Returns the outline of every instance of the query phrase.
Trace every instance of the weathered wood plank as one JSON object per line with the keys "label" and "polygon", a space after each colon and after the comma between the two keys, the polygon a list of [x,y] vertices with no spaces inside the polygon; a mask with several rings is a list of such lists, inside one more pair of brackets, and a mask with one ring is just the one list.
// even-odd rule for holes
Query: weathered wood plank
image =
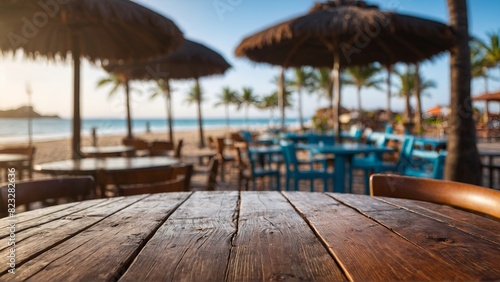
{"label": "weathered wood plank", "polygon": [[231,252],[230,263],[227,274],[227,281],[259,281],[282,280],[329,281],[339,281],[347,279],[333,258],[308,225],[279,192],[242,192],[238,231],[232,243],[233,247]]}
{"label": "weathered wood plank", "polygon": [[[107,201],[98,205],[93,208],[74,213],[64,217],[53,220],[42,225],[27,229],[16,233],[16,264],[18,267],[34,258],[38,255],[69,239],[93,225],[99,222],[105,218],[110,214],[118,211],[136,202],[146,196],[142,195],[137,197],[119,198],[113,201]],[[9,248],[0,251],[0,256],[8,257]],[[0,271],[7,271],[8,265],[1,264]],[[16,275],[16,277],[24,277],[21,275]]]}
{"label": "weathered wood plank", "polygon": [[[81,211],[94,207],[105,202],[115,201],[119,198],[115,198],[111,199],[102,199],[79,202],[50,207],[42,209],[30,211],[17,215],[15,219],[16,225],[16,233],[29,228],[36,227],[41,225],[69,215]],[[9,222],[6,220],[0,222],[0,238],[4,238],[9,236],[9,230],[7,229]]]}
{"label": "weathered wood plank", "polygon": [[[469,280],[473,277],[438,259],[402,238],[395,233],[360,213],[334,200],[326,194],[312,193],[283,193],[314,228],[352,281],[359,281],[438,280],[446,280],[452,277],[459,280]],[[389,207],[383,209],[396,210],[396,207]]]}
{"label": "weathered wood plank", "polygon": [[403,199],[389,198],[379,199],[400,207],[402,207],[423,215],[430,217],[471,234],[500,244],[500,226],[496,220],[487,218],[478,219],[477,215],[464,211],[459,210],[448,206],[438,205],[426,202],[418,201],[412,201],[410,202]]}
{"label": "weathered wood plank", "polygon": [[48,251],[32,259],[19,267],[16,279],[24,280],[28,278],[34,281],[108,281],[117,279],[134,258],[142,247],[173,210],[188,197],[191,193],[170,193],[162,194],[134,196],[125,198],[124,201],[131,200],[125,207],[118,202],[97,211],[91,216],[104,217],[99,222],[52,248]]}
{"label": "weathered wood plank", "polygon": [[[370,207],[371,205],[380,206],[381,203],[391,207],[390,204],[380,201],[373,197],[364,197],[349,195],[340,195],[338,194],[333,196],[338,200],[362,212],[418,247],[454,268],[453,272],[447,273],[447,277],[453,277],[452,274],[466,273],[471,276],[473,280],[495,280],[500,278],[500,245],[475,236],[458,229],[450,226],[443,222],[401,208],[392,210],[388,209],[378,211]],[[446,273],[442,263],[438,265],[440,266],[439,273]],[[476,221],[487,220],[477,215]],[[428,268],[432,266],[427,263]]]}
{"label": "weathered wood plank", "polygon": [[176,210],[158,230],[141,252],[123,276],[119,281],[223,281],[227,266],[231,245],[231,239],[236,230],[236,219],[238,204],[238,192],[195,192],[180,208]]}

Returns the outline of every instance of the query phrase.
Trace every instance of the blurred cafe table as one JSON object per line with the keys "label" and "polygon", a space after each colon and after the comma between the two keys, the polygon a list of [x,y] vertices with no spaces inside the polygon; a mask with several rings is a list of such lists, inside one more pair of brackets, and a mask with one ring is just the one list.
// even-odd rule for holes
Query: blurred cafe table
{"label": "blurred cafe table", "polygon": [[[350,176],[352,174],[352,169],[350,165],[354,156],[358,154],[366,154],[375,153],[381,156],[381,154],[386,153],[394,152],[394,149],[387,147],[381,147],[363,144],[351,144],[348,143],[344,144],[327,145],[305,144],[298,144],[296,148],[308,150],[316,154],[335,154],[334,167],[334,171],[335,175],[334,180],[334,192],[342,193],[346,191],[346,179],[345,175],[348,171]],[[350,179],[348,183],[352,183],[352,179]]]}
{"label": "blurred cafe table", "polygon": [[[424,202],[346,194],[295,192],[256,192],[218,191],[153,194],[93,200],[49,207],[17,214],[16,221],[16,264],[15,275],[7,272],[10,266],[6,263],[1,264],[3,281],[25,280],[40,281],[273,281],[277,280],[326,281],[405,281],[500,280],[500,222],[449,207]],[[0,222],[0,237],[9,237],[9,218],[2,218]],[[7,258],[10,248],[4,245],[1,256]]]}
{"label": "blurred cafe table", "polygon": [[[172,157],[158,156],[153,157],[121,157],[99,158],[93,158],[75,159],[51,162],[38,164],[34,166],[34,171],[39,173],[55,175],[91,175],[96,179],[96,183],[99,183],[97,176],[99,171],[120,171],[144,168],[149,168],[168,167],[178,163],[180,161]],[[99,194],[103,196],[105,187],[95,187],[100,189]]]}
{"label": "blurred cafe table", "polygon": [[135,150],[135,148],[131,146],[127,146],[120,145],[116,146],[94,146],[82,147],[81,150],[82,154],[86,157],[94,157],[98,158],[113,157],[118,157],[126,155],[127,156],[133,156],[133,154]]}

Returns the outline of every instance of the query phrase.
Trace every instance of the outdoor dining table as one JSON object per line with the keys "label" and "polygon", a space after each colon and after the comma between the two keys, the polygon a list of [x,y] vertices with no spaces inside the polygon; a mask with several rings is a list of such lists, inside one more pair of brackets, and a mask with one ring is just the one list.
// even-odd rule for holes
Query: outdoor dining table
{"label": "outdoor dining table", "polygon": [[109,157],[115,157],[118,155],[122,155],[126,154],[128,156],[132,156],[134,151],[135,151],[135,148],[131,146],[127,146],[119,145],[117,146],[91,146],[83,147],[82,146],[81,151],[85,157],[94,157],[98,158]]}
{"label": "outdoor dining table", "polygon": [[[34,171],[41,173],[55,175],[91,175],[96,179],[96,183],[100,183],[97,178],[99,171],[120,171],[147,168],[169,167],[180,162],[179,160],[171,157],[159,156],[153,157],[121,157],[99,158],[94,158],[74,159],[44,163],[34,165]],[[104,195],[104,187],[96,187],[100,195]]]}
{"label": "outdoor dining table", "polygon": [[[347,194],[296,192],[259,192],[217,191],[152,194],[92,200],[50,207],[17,214],[15,218],[15,265],[1,264],[1,281],[29,280],[36,281],[272,281],[276,280],[331,281],[403,281],[500,280],[498,261],[500,254],[500,222],[450,207],[416,201]],[[10,235],[11,218],[2,218],[0,222],[0,237],[6,240]],[[0,256],[6,261],[11,248],[4,244]],[[14,274],[7,272],[15,266]]]}
{"label": "outdoor dining table", "polygon": [[[308,150],[316,154],[335,154],[334,165],[334,174],[335,172],[333,192],[341,193],[346,191],[346,179],[345,175],[347,171],[352,176],[352,168],[350,165],[354,156],[358,154],[366,154],[375,153],[379,155],[386,153],[394,152],[393,148],[354,143],[351,144],[348,143],[344,144],[327,145],[305,144],[298,144],[296,148]],[[350,179],[348,183],[352,183],[352,179]]]}

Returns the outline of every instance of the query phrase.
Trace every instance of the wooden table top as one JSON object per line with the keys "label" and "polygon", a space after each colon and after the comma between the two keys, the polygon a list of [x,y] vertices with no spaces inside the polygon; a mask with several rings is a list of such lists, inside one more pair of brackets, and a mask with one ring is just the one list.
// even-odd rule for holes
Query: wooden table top
{"label": "wooden table top", "polygon": [[[229,281],[312,280],[334,281],[351,280],[357,281],[432,280],[500,280],[500,222],[448,207],[422,202],[347,194],[295,192],[254,192],[218,191],[157,194],[94,200],[51,207],[18,214],[16,220],[16,275],[8,273],[9,265],[3,262],[0,280],[67,281],[81,280],[86,281]],[[7,217],[0,220],[0,237],[7,241],[10,223]],[[9,251],[7,244],[3,244],[0,257],[7,258]]]}
{"label": "wooden table top", "polygon": [[160,156],[156,157],[122,157],[100,158],[87,158],[75,160],[68,160],[60,161],[38,164],[34,166],[34,171],[45,173],[65,173],[88,174],[93,174],[100,170],[110,171],[146,168],[151,168],[169,166],[179,163],[179,160],[171,157]]}
{"label": "wooden table top", "polygon": [[124,153],[131,152],[135,150],[135,148],[131,146],[124,146],[120,145],[118,146],[96,146],[98,147],[93,146],[81,147],[81,152],[85,154],[103,154],[120,153]]}

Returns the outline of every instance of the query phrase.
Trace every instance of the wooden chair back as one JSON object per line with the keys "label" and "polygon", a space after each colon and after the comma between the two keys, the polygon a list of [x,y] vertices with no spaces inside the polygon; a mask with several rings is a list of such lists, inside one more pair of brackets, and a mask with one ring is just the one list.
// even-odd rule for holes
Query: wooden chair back
{"label": "wooden chair back", "polygon": [[68,198],[74,201],[83,200],[87,198],[95,187],[94,179],[89,176],[84,177],[62,177],[47,179],[20,181],[16,181],[15,186],[7,184],[4,186],[0,187],[0,197],[1,201],[0,212],[5,214],[8,210],[9,199],[13,197],[8,195],[14,190],[10,190],[15,187],[15,202],[16,206],[20,206],[25,205],[28,211],[31,203],[52,199]]}
{"label": "wooden chair back", "polygon": [[174,147],[172,142],[168,141],[154,141],[150,144],[149,148],[150,156],[159,156],[166,155],[169,153],[167,152],[173,151]]}
{"label": "wooden chair back", "polygon": [[183,140],[184,139],[180,139],[178,142],[176,147],[175,148],[174,154],[174,158],[179,159],[183,158],[182,157]]}
{"label": "wooden chair back", "polygon": [[207,138],[208,142],[207,141],[209,149],[215,150],[215,142],[216,142],[214,138],[212,136],[208,136]]}
{"label": "wooden chair back", "polygon": [[144,194],[164,193],[169,192],[180,192],[189,191],[190,183],[193,167],[191,164],[180,164],[171,168],[170,172],[170,180],[166,181],[146,183],[135,184],[131,185],[121,185],[119,188],[119,195],[126,196]]}
{"label": "wooden chair back", "polygon": [[127,146],[131,146],[133,147],[137,150],[149,150],[150,144],[146,141],[142,139],[123,139],[122,141],[123,145]]}
{"label": "wooden chair back", "polygon": [[207,188],[208,191],[214,191],[217,183],[217,178],[219,166],[219,160],[215,158],[211,158],[209,165],[208,173]]}
{"label": "wooden chair back", "polygon": [[500,219],[500,191],[473,185],[449,181],[430,179],[409,177],[393,175],[376,174],[371,176],[370,181],[370,194],[373,196],[380,196],[418,200],[453,206],[467,210],[491,216]]}
{"label": "wooden chair back", "polygon": [[36,151],[36,147],[10,147],[12,148],[8,148],[0,149],[0,154],[16,154],[25,155],[29,157],[28,161],[21,167],[17,168],[20,172],[21,173],[19,179],[23,179],[23,171],[21,170],[26,170],[28,171],[28,175],[30,179],[32,178],[33,168],[32,170],[35,155]]}

